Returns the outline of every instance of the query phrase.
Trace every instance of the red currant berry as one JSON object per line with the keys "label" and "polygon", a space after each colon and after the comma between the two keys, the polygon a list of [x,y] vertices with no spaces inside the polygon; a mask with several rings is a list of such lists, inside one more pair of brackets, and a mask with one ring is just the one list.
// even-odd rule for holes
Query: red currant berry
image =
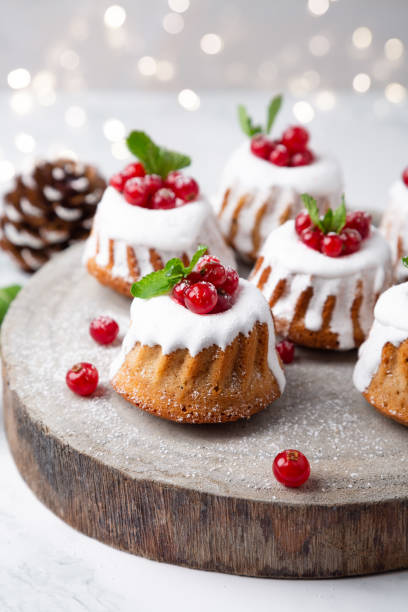
{"label": "red currant berry", "polygon": [[74,365],[66,374],[66,383],[70,390],[79,395],[84,396],[89,396],[94,392],[97,386],[99,377],[97,369],[91,364],[86,362],[82,362]]}
{"label": "red currant berry", "polygon": [[312,225],[312,223],[309,215],[306,211],[302,211],[296,216],[295,221],[295,229],[298,235],[301,235],[304,230],[309,229]]}
{"label": "red currant berry", "polygon": [[408,187],[408,167],[406,167],[403,172],[402,175],[402,179],[406,186]]}
{"label": "red currant berry", "polygon": [[293,154],[290,159],[290,166],[295,167],[303,166],[311,164],[314,160],[314,155],[310,150],[306,149],[305,151],[298,152]]}
{"label": "red currant berry", "polygon": [[116,173],[118,174],[115,174],[111,177],[109,182],[110,186],[114,187],[117,191],[122,192],[126,181],[125,177],[120,173]]}
{"label": "red currant berry", "polygon": [[163,187],[163,180],[159,175],[153,174],[149,174],[151,175],[146,175],[143,180],[146,187],[150,196],[153,196],[157,191]]}
{"label": "red currant berry", "polygon": [[232,296],[228,294],[223,291],[218,291],[218,299],[216,304],[212,311],[212,314],[215,314],[224,312],[228,310],[232,307],[234,301]]}
{"label": "red currant berry", "polygon": [[230,266],[225,266],[226,279],[223,284],[219,288],[219,289],[231,296],[234,297],[238,290],[239,284],[239,277],[238,273],[235,269]]}
{"label": "red currant berry", "polygon": [[283,340],[276,344],[276,348],[284,364],[289,364],[293,362],[294,358],[295,351],[295,347],[294,343],[288,340]]}
{"label": "red currant berry", "polygon": [[321,251],[321,245],[323,237],[323,233],[317,227],[307,228],[307,229],[303,230],[300,236],[302,242],[307,246],[317,251]]}
{"label": "red currant berry", "polygon": [[217,302],[218,298],[217,291],[214,285],[208,282],[202,281],[194,284],[185,291],[185,304],[188,309],[194,313],[202,315],[207,314],[213,310]]}
{"label": "red currant berry", "polygon": [[115,340],[117,336],[119,331],[119,327],[115,320],[110,317],[106,316],[99,316],[90,323],[89,331],[92,338],[97,342],[104,345],[111,344]]}
{"label": "red currant berry", "polygon": [[282,144],[286,146],[291,153],[295,153],[300,152],[305,150],[309,139],[309,135],[308,131],[304,128],[300,126],[291,126],[285,130],[282,136]]}
{"label": "red currant berry", "polygon": [[360,248],[362,239],[360,234],[357,230],[350,228],[345,228],[340,235],[343,242],[343,254],[348,255],[357,252]]}
{"label": "red currant berry", "polygon": [[339,235],[335,233],[329,233],[323,237],[321,245],[321,252],[325,255],[331,257],[338,257],[342,254],[343,248],[343,241]]}
{"label": "red currant berry", "polygon": [[191,281],[184,279],[177,283],[174,287],[172,291],[171,298],[179,304],[185,307],[185,293],[187,289],[191,286]]}
{"label": "red currant berry", "polygon": [[304,454],[297,450],[289,449],[281,452],[275,457],[273,464],[273,473],[275,477],[279,482],[287,487],[295,488],[300,486],[306,482],[310,475],[310,465],[308,460]]}
{"label": "red currant berry", "polygon": [[171,171],[167,176],[164,182],[165,186],[170,188],[173,189],[173,186],[175,181],[178,177],[183,176],[181,172],[179,171]]}
{"label": "red currant berry", "polygon": [[199,282],[203,280],[201,274],[198,272],[194,271],[189,274],[188,275],[186,278],[190,283],[190,284],[194,284]]}
{"label": "red currant berry", "polygon": [[153,196],[151,202],[151,208],[156,209],[171,209],[175,208],[176,202],[176,197],[173,191],[167,188],[160,188]]}
{"label": "red currant berry", "polygon": [[289,159],[289,154],[287,148],[282,144],[278,144],[271,152],[269,157],[269,161],[274,164],[280,166],[284,166],[288,165]]}
{"label": "red currant berry", "polygon": [[144,181],[144,179],[140,177],[136,177],[128,180],[125,185],[123,193],[125,198],[128,203],[135,206],[146,207],[148,206],[148,201],[149,193]]}
{"label": "red currant berry", "polygon": [[268,159],[272,151],[273,147],[272,143],[266,136],[262,135],[255,135],[251,140],[251,146],[250,144],[251,151],[254,155],[263,159]]}
{"label": "red currant berry", "polygon": [[216,288],[221,287],[226,280],[226,272],[224,266],[221,264],[219,259],[210,255],[205,255],[201,257],[196,266],[196,271],[200,273],[202,280],[212,283]]}
{"label": "red currant berry", "polygon": [[370,235],[371,223],[371,216],[367,213],[363,211],[355,211],[347,214],[345,227],[357,230],[360,234],[362,240],[366,239]]}
{"label": "red currant berry", "polygon": [[127,165],[121,173],[125,180],[126,181],[132,178],[140,177],[144,177],[145,175],[145,170],[143,165],[139,162],[135,162]]}
{"label": "red currant berry", "polygon": [[197,182],[191,177],[181,176],[175,178],[172,188],[176,196],[187,202],[193,201],[198,197],[199,191],[199,187]]}
{"label": "red currant berry", "polygon": [[175,207],[178,208],[186,205],[190,203],[176,197],[176,200]]}

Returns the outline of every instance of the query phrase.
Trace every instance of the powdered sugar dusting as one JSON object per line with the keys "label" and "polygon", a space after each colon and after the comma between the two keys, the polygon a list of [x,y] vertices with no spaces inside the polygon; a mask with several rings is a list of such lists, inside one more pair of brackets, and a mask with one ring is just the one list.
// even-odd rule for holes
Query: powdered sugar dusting
{"label": "powdered sugar dusting", "polygon": [[[406,453],[407,430],[376,413],[350,384],[356,354],[323,353],[297,350],[297,359],[286,370],[288,382],[284,395],[268,409],[248,421],[223,425],[205,426],[181,425],[161,420],[137,409],[118,396],[109,386],[109,365],[120,350],[120,343],[129,323],[129,300],[98,284],[80,265],[81,245],[70,249],[47,265],[32,279],[13,304],[2,330],[3,357],[8,367],[10,384],[28,408],[33,418],[45,423],[51,434],[56,435],[66,443],[136,478],[147,478],[221,494],[273,501],[320,503],[337,503],[388,498],[408,494],[408,457]],[[311,463],[312,477],[301,490],[285,490],[273,478],[271,468],[273,457],[280,450],[291,447],[304,451]],[[81,398],[71,393],[65,384],[65,373],[76,361],[91,361],[100,371],[100,387],[93,398]],[[90,321],[98,314],[111,315],[120,324],[120,336],[112,346],[102,347],[94,342],[87,331]]]}

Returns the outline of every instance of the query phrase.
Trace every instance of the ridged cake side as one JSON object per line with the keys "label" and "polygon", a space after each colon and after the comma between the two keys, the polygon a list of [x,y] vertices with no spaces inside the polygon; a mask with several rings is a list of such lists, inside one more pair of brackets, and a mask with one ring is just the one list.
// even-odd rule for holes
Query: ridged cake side
{"label": "ridged cake side", "polygon": [[193,357],[187,349],[178,349],[168,354],[163,354],[160,346],[148,346],[137,343],[127,355],[125,360],[112,379],[112,384],[116,391],[126,399],[145,411],[169,420],[188,423],[217,423],[234,421],[243,418],[247,418],[264,409],[281,395],[279,385],[268,364],[269,331],[267,324],[257,322],[248,335],[240,334],[223,350],[215,345],[205,348]]}

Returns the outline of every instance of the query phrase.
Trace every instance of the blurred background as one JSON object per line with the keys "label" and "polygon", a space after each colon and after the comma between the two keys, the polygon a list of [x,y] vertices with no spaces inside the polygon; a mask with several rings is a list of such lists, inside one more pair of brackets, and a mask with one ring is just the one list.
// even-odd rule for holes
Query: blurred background
{"label": "blurred background", "polygon": [[1,73],[0,105],[2,126],[0,148],[0,186],[5,188],[16,172],[30,166],[35,158],[61,154],[77,156],[98,164],[107,175],[122,166],[128,155],[123,138],[132,127],[146,129],[160,142],[193,154],[195,170],[208,192],[214,191],[224,159],[242,139],[236,120],[236,103],[245,103],[257,118],[263,117],[265,107],[272,94],[283,91],[286,100],[275,129],[296,121],[310,126],[313,148],[331,150],[343,163],[347,191],[352,204],[369,208],[383,208],[389,186],[408,162],[407,138],[408,38],[408,3],[404,0],[221,0],[121,0],[117,5],[104,0],[2,0],[0,69]]}

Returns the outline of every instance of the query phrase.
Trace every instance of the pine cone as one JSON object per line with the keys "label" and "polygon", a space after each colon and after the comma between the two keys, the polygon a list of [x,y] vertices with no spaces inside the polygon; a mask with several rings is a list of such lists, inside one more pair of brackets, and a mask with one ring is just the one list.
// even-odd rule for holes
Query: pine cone
{"label": "pine cone", "polygon": [[59,159],[53,162],[44,161],[37,164],[30,175],[20,175],[16,177],[14,188],[5,195],[3,213],[0,219],[1,234],[0,247],[14,257],[23,269],[30,272],[36,270],[48,260],[53,254],[62,250],[74,242],[85,239],[89,233],[96,207],[102,196],[106,183],[93,166],[65,159]]}

